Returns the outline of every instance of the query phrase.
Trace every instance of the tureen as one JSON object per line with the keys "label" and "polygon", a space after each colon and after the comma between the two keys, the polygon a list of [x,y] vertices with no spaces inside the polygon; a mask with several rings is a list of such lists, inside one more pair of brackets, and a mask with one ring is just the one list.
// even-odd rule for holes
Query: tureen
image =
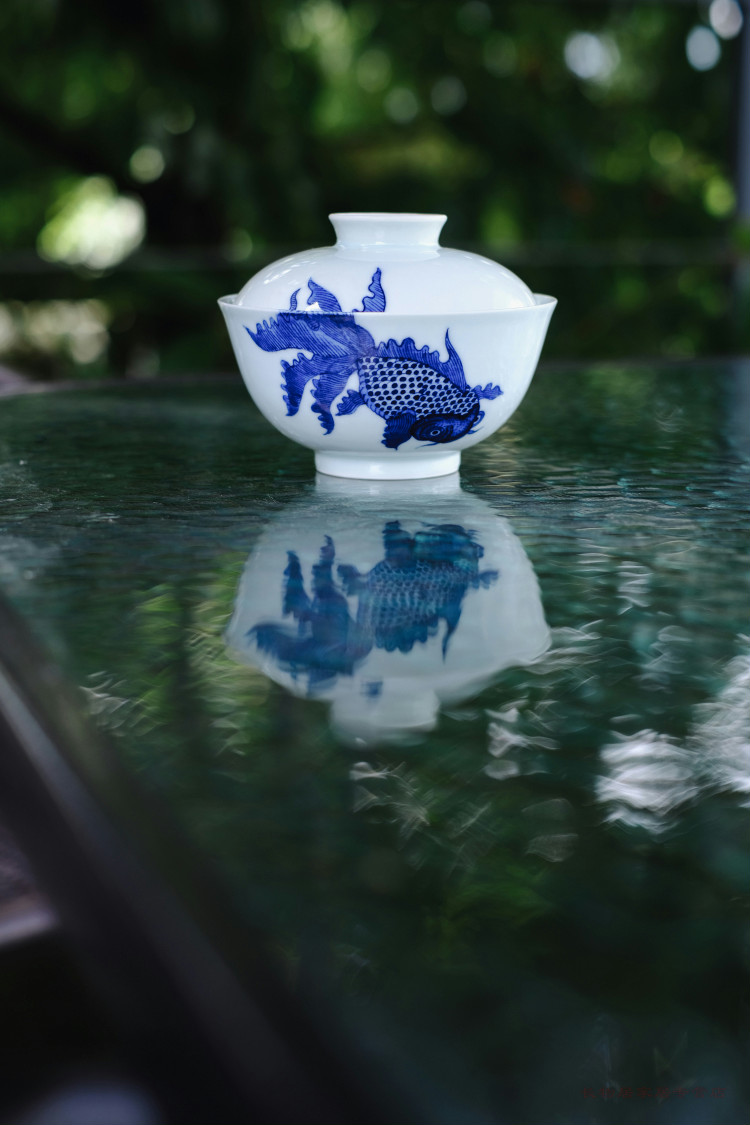
{"label": "tureen", "polygon": [[330,216],[337,238],[336,245],[295,254],[271,264],[251,278],[238,294],[219,299],[243,379],[261,412],[285,435],[314,450],[317,471],[334,476],[387,479],[403,479],[446,475],[459,469],[460,452],[496,431],[514,412],[531,382],[556,299],[532,293],[516,275],[495,262],[476,254],[440,247],[438,238],[446,216],[398,213],[339,213]]}

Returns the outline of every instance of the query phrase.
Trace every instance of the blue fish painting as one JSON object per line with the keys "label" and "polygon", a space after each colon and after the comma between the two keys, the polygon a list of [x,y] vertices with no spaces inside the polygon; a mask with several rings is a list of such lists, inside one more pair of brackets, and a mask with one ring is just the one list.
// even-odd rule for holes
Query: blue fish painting
{"label": "blue fish painting", "polygon": [[[490,586],[499,578],[496,570],[480,570],[479,562],[485,552],[472,531],[450,524],[426,526],[410,536],[398,521],[390,521],[383,529],[383,558],[365,574],[346,564],[337,565],[338,583],[334,577],[335,547],[332,538],[326,535],[318,562],[313,566],[310,594],[306,591],[302,568],[297,554],[289,551],[283,581],[282,615],[293,618],[295,625],[272,622],[258,623],[248,634],[262,651],[271,654],[279,665],[296,678],[307,674],[309,695],[329,685],[341,675],[351,676],[373,649],[410,653],[416,644],[428,644],[444,626],[441,648],[444,657],[461,616],[463,600],[467,590]],[[349,599],[356,599],[356,614],[350,609]]]}
{"label": "blue fish painting", "polygon": [[[386,305],[380,269],[376,269],[361,308],[345,313],[333,294],[310,278],[307,311],[297,310],[298,289],[291,297],[289,310],[256,325],[254,330],[244,326],[256,345],[267,352],[299,349],[295,361],[282,360],[282,388],[288,417],[298,413],[306,384],[312,383],[313,395],[312,411],[318,414],[326,435],[334,431],[333,405],[336,399],[336,418],[344,417],[364,406],[385,420],[382,444],[394,451],[411,438],[432,444],[445,444],[472,433],[484,416],[479,401],[496,399],[502,392],[497,384],[469,387],[459,357],[446,330],[447,361],[426,346],[419,348],[409,336],[399,343],[393,339],[377,344],[369,331],[355,320],[355,312],[384,312]],[[346,386],[356,374],[356,386]]]}

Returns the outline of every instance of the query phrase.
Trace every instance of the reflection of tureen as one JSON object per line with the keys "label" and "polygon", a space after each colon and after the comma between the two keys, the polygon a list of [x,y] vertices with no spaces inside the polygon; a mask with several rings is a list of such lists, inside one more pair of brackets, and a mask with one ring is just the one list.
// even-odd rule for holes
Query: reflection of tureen
{"label": "reflection of tureen", "polygon": [[506,667],[531,661],[546,650],[550,641],[534,572],[510,525],[482,501],[461,491],[456,474],[441,480],[409,485],[368,483],[340,485],[330,478],[319,476],[315,494],[285,509],[260,539],[246,564],[226,640],[234,653],[295,694],[333,703],[333,723],[341,733],[365,737],[428,729],[435,725],[440,703],[455,703],[477,692]]}
{"label": "reflection of tureen", "polygon": [[219,300],[243,377],[260,410],[281,432],[316,451],[317,469],[336,476],[399,479],[444,475],[458,470],[461,451],[502,426],[522,400],[535,368],[556,300],[532,293],[511,271],[479,255],[439,247],[438,238],[445,216],[354,212],[330,216],[337,234],[337,245],[296,254],[268,266],[249,281],[239,294]]}

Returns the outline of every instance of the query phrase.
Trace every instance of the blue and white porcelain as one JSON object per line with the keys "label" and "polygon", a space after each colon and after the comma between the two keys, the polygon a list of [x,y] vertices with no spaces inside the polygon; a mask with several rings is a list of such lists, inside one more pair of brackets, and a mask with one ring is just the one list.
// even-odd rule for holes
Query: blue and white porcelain
{"label": "blue and white porcelain", "polygon": [[461,452],[494,432],[515,412],[532,379],[556,299],[532,293],[516,274],[477,254],[440,247],[438,239],[445,215],[349,213],[331,215],[337,244],[293,255],[270,265],[250,279],[239,294],[219,299],[244,381],[263,415],[285,435],[314,450],[317,471],[335,476],[377,479],[407,479],[445,475],[458,470]]}
{"label": "blue and white porcelain", "polygon": [[433,728],[442,706],[454,706],[485,688],[507,667],[535,662],[547,649],[551,641],[534,570],[510,524],[481,499],[461,490],[458,473],[439,479],[407,482],[343,481],[319,474],[314,491],[286,506],[266,525],[245,565],[226,639],[230,652],[297,696],[330,704],[332,727],[344,742],[391,740]]}

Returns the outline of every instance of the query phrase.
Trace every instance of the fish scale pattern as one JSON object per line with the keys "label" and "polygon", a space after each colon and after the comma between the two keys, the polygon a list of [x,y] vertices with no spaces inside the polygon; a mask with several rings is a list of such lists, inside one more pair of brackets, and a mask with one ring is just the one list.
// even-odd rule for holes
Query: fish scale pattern
{"label": "fish scale pattern", "polygon": [[408,652],[416,641],[424,642],[438,631],[445,606],[460,602],[467,587],[467,577],[453,563],[435,564],[421,561],[407,568],[396,566],[385,560],[373,567],[368,577],[368,587],[366,596],[361,597],[357,619],[358,625],[374,635],[377,646],[390,651],[398,648]]}
{"label": "fish scale pattern", "polygon": [[409,411],[419,420],[438,414],[451,414],[457,417],[468,416],[475,410],[477,400],[475,394],[467,388],[460,388],[444,375],[423,363],[414,360],[397,358],[387,359],[377,356],[368,356],[359,360],[357,366],[360,382],[360,392],[371,410],[386,418]]}

